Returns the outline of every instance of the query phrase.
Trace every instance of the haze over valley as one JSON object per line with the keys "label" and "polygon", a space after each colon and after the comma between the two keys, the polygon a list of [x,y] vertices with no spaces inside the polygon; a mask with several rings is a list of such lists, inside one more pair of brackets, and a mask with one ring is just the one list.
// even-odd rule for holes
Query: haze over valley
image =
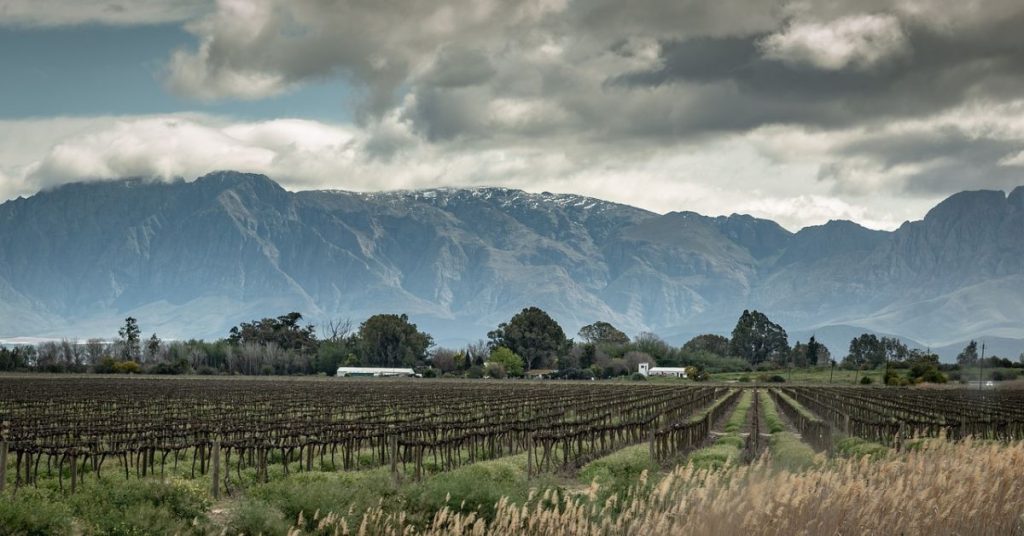
{"label": "haze over valley", "polygon": [[834,221],[790,232],[775,222],[744,215],[709,217],[688,210],[663,214],[573,194],[528,193],[508,188],[447,188],[369,193],[339,191],[287,191],[266,176],[224,170],[188,182],[133,179],[69,184],[0,204],[0,337],[77,338],[110,337],[129,314],[165,338],[221,338],[237,323],[296,310],[314,323],[346,318],[358,322],[380,312],[406,313],[441,344],[459,345],[484,338],[489,330],[526,306],[541,306],[571,333],[596,320],[608,321],[631,334],[652,331],[675,345],[706,332],[728,335],[742,309],[759,309],[786,327],[793,343],[813,335],[841,355],[851,339],[864,331],[896,336],[951,360],[970,339],[985,339],[991,351],[1014,357],[1024,345],[1024,327],[1019,318],[1024,286],[1024,186],[1010,191],[964,191],[937,204],[921,221],[907,222],[894,231],[871,230],[851,221]]}

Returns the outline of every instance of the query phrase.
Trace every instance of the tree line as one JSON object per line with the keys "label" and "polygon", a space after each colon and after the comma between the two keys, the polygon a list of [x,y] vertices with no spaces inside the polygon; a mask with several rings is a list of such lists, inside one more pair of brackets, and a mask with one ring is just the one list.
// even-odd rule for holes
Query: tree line
{"label": "tree line", "polygon": [[[687,367],[691,379],[706,379],[710,373],[756,371],[814,367],[837,367],[858,371],[886,367],[885,383],[944,382],[956,366],[940,365],[937,354],[909,348],[898,339],[865,333],[851,340],[847,355],[837,362],[828,348],[814,337],[791,346],[785,329],[757,310],[744,310],[729,337],[716,334],[700,334],[677,348],[649,331],[631,337],[608,322],[598,321],[581,328],[574,339],[567,337],[561,326],[541,308],[527,307],[487,334],[487,339],[459,348],[435,347],[432,336],[420,330],[405,314],[377,314],[356,326],[350,321],[330,321],[318,327],[304,322],[302,314],[297,312],[239,323],[220,340],[163,341],[155,333],[145,339],[137,319],[128,317],[113,342],[91,339],[83,343],[68,340],[0,349],[0,370],[17,371],[177,374],[305,375],[334,375],[339,366],[410,367],[427,376],[506,378],[538,374],[567,379],[608,378],[636,373],[639,365]],[[973,340],[957,360],[961,367],[982,364]],[[999,357],[987,357],[988,367],[1024,366],[1024,354],[1018,364]]]}

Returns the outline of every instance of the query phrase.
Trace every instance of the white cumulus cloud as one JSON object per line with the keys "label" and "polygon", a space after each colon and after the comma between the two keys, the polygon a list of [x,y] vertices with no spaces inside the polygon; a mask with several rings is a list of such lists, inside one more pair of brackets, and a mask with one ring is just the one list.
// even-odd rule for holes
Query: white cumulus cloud
{"label": "white cumulus cloud", "polygon": [[781,31],[770,35],[760,42],[764,55],[768,58],[798,65],[807,65],[826,70],[838,70],[850,67],[857,69],[868,69],[909,52],[909,41],[897,17],[889,14],[863,14],[843,17],[826,22],[808,21],[795,21]]}

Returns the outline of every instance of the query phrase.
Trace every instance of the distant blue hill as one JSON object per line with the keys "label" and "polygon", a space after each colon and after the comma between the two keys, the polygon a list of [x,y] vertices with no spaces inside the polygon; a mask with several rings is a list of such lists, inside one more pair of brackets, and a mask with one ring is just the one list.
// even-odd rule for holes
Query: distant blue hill
{"label": "distant blue hill", "polygon": [[909,222],[892,232],[872,231],[852,222],[836,221],[791,233],[774,222],[743,215],[708,217],[692,212],[656,213],[587,197],[490,188],[358,193],[339,191],[288,192],[266,176],[219,171],[192,181],[159,182],[140,179],[73,183],[0,205],[0,337],[110,337],[126,315],[136,316],[147,334],[154,331],[167,338],[220,337],[240,321],[297,310],[314,323],[336,318],[362,319],[377,312],[406,312],[444,345],[475,341],[523,307],[535,305],[547,310],[573,335],[583,324],[606,319],[630,334],[650,330],[677,344],[703,331],[728,334],[743,308],[759,309],[786,327],[794,341],[816,333],[838,355],[844,355],[850,338],[864,331],[892,334],[951,359],[970,338],[991,339],[993,351],[1014,359],[1024,348],[1024,186],[1007,195],[997,191],[960,192],[939,204],[921,221]]}

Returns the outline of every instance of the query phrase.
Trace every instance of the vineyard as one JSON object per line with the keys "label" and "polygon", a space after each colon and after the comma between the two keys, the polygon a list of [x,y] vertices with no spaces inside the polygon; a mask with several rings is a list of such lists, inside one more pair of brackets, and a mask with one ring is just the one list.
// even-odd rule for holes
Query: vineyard
{"label": "vineyard", "polygon": [[283,470],[350,470],[387,465],[396,474],[410,471],[413,478],[475,462],[528,452],[532,472],[564,468],[652,438],[662,457],[704,441],[714,415],[688,422],[695,410],[727,395],[724,388],[563,384],[365,381],[311,382],[307,381],[157,380],[72,379],[0,380],[0,416],[4,454],[14,458],[15,486],[34,483],[42,470],[48,476],[57,475],[63,489],[66,468],[70,491],[89,474],[99,478],[112,471],[126,478],[165,474],[169,464],[176,468],[183,462],[193,477],[213,472],[225,491],[243,482],[243,471],[248,468],[256,481],[268,480],[268,465],[279,464]]}
{"label": "vineyard", "polygon": [[908,442],[937,437],[956,444],[969,437],[1009,444],[1024,439],[1024,391],[918,390],[881,388],[612,383],[529,381],[518,382],[390,380],[291,380],[52,378],[0,378],[0,490],[10,494],[45,483],[71,497],[88,482],[162,481],[170,475],[201,481],[211,497],[236,496],[273,480],[306,473],[364,474],[378,470],[396,482],[417,482],[493,460],[523,459],[526,479],[575,474],[585,466],[631,453],[665,470],[690,458],[691,463],[757,465],[765,452],[791,469],[809,468],[815,457],[837,455],[838,443],[852,437],[881,451],[900,452]]}

